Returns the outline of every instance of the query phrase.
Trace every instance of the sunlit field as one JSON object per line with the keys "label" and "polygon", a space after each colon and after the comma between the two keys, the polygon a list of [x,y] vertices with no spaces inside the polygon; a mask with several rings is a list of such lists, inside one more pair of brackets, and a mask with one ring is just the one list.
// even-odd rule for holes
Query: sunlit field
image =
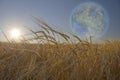
{"label": "sunlit field", "polygon": [[34,37],[29,39],[25,38],[25,35],[22,35],[22,39],[21,37],[19,44],[18,42],[14,40],[15,41],[8,40],[8,42],[1,42],[0,45],[0,80],[120,80],[120,41],[110,41],[108,40],[101,43],[93,43],[91,37],[90,40],[86,41],[81,40],[78,36],[74,35],[75,34],[71,35],[74,39],[74,40],[69,36],[66,34],[59,32],[55,30],[50,26],[44,22],[37,19],[36,18],[36,23],[41,29],[38,31],[33,31],[32,29],[26,28],[27,29],[31,32]]}

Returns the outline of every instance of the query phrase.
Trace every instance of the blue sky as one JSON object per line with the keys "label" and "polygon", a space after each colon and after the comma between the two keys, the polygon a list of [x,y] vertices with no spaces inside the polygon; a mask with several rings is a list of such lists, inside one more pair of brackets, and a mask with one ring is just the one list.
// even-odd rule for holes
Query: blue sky
{"label": "blue sky", "polygon": [[109,28],[107,32],[102,38],[103,39],[120,39],[120,0],[0,0],[0,28],[1,28],[7,31],[8,30],[14,26],[16,26],[20,28],[23,25],[27,25],[35,29],[37,29],[36,25],[35,27],[31,19],[31,16],[35,16],[36,17],[41,18],[56,29],[63,32],[68,33],[72,33],[72,31],[70,27],[70,16],[74,8],[80,4],[86,2],[91,2],[89,1],[95,2],[99,4],[104,7],[107,11],[109,15],[110,19],[110,21]]}

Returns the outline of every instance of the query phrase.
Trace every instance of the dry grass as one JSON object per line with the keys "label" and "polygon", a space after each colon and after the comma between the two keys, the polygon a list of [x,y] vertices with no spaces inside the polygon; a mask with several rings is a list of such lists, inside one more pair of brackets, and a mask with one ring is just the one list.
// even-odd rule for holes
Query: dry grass
{"label": "dry grass", "polygon": [[[48,25],[44,22],[39,22],[39,20],[35,18],[37,24],[40,26],[38,27],[42,26],[43,30],[41,31],[33,31],[32,29],[26,28],[29,30],[34,34],[34,37],[30,39],[21,39],[22,43],[11,42],[7,43],[0,43],[0,80],[120,80],[120,41],[105,41],[104,43],[98,44],[94,44],[90,42],[84,41],[81,40],[78,36],[74,35],[73,36],[79,41],[76,43],[74,43],[69,36],[63,33],[57,31],[53,29]],[[58,36],[63,39],[66,40],[62,43],[55,37]],[[29,43],[33,40],[36,40],[37,44],[35,44]],[[25,35],[22,36],[25,37]]]}

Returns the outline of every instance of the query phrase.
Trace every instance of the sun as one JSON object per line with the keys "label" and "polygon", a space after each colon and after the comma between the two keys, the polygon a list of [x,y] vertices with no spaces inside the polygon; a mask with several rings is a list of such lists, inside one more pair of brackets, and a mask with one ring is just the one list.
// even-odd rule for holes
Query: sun
{"label": "sun", "polygon": [[11,30],[11,37],[14,39],[19,39],[21,35],[21,33],[19,29],[15,28]]}

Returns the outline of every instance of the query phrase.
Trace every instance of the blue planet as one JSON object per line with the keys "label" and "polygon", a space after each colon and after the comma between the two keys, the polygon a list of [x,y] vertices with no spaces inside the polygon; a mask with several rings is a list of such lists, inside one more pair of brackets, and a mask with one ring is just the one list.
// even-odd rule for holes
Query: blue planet
{"label": "blue planet", "polygon": [[77,6],[73,11],[71,15],[70,19],[72,30],[74,33],[80,36],[80,38],[85,39],[91,37],[89,36],[93,36],[94,39],[97,39],[101,37],[107,32],[109,23],[109,17],[107,11],[100,5],[96,3],[92,2],[86,2],[88,3],[83,3]]}

